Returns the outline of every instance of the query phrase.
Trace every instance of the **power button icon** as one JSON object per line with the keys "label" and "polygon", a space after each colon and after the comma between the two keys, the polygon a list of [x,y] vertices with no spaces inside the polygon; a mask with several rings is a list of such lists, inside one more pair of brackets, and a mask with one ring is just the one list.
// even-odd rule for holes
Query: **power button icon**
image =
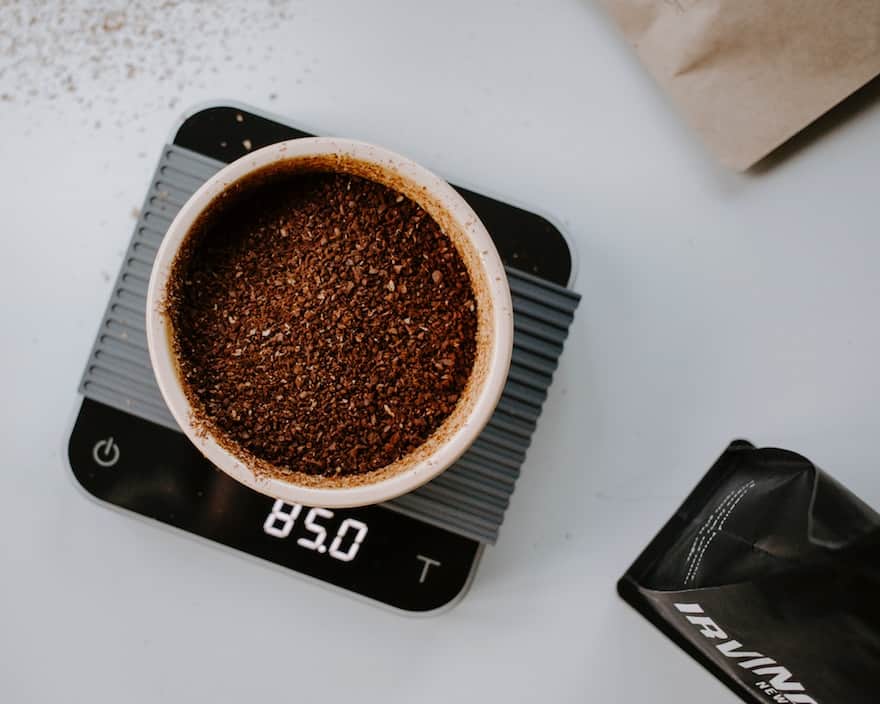
{"label": "power button icon", "polygon": [[120,451],[119,447],[115,442],[112,436],[99,441],[95,445],[92,453],[95,463],[102,467],[112,467],[117,463],[120,457]]}

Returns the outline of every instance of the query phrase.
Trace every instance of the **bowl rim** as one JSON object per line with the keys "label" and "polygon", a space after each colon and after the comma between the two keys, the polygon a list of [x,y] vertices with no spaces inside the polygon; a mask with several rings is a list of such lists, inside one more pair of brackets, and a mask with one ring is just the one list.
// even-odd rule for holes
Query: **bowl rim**
{"label": "bowl rim", "polygon": [[[251,152],[227,165],[204,183],[183,205],[169,226],[158,250],[151,273],[147,295],[146,332],[151,363],[161,394],[179,427],[200,452],[219,469],[237,481],[262,494],[290,503],[331,508],[344,508],[380,503],[409,492],[436,477],[455,462],[476,439],[494,412],[507,380],[513,345],[513,316],[511,296],[503,264],[488,231],[462,196],[443,180],[412,160],[382,147],[356,140],[326,137],[310,137],[283,141]],[[264,476],[253,471],[247,461],[220,444],[211,433],[193,426],[192,409],[179,376],[167,318],[162,305],[175,258],[190,229],[214,198],[235,182],[253,172],[282,161],[339,155],[379,167],[428,194],[454,222],[473,248],[484,274],[485,288],[492,302],[492,335],[486,370],[476,390],[470,414],[427,457],[414,461],[411,466],[378,481],[343,487],[305,486],[273,476]]]}

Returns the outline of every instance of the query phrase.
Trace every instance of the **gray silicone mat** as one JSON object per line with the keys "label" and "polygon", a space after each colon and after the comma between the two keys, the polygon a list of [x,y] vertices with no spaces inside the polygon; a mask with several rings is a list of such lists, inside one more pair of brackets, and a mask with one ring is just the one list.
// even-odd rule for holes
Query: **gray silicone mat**
{"label": "gray silicone mat", "polygon": [[[463,457],[452,467],[426,485],[385,505],[395,510],[483,542],[495,542],[539,416],[580,297],[572,291],[508,267],[507,272],[514,303],[515,327],[513,358],[508,380],[501,400],[487,427]],[[161,396],[150,365],[145,332],[146,292],[152,264],[160,243],[175,214],[192,193],[224,164],[171,144],[164,149],[119,274],[80,385],[80,392],[86,397],[169,428],[178,429]]]}

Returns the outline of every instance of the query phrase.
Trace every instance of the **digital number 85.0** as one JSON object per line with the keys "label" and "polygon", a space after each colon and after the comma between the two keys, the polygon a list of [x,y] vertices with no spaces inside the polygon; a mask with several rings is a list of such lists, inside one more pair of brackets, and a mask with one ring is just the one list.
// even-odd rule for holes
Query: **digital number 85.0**
{"label": "digital number 85.0", "polygon": [[[360,521],[349,518],[344,519],[331,543],[328,551],[325,545],[327,534],[325,527],[318,523],[318,518],[330,519],[335,515],[332,511],[322,508],[311,508],[306,516],[303,526],[315,537],[311,539],[299,538],[296,543],[302,547],[322,553],[329,552],[330,556],[338,560],[347,562],[354,559],[367,534],[367,525]],[[298,504],[288,504],[280,500],[276,500],[270,513],[264,523],[264,532],[274,537],[285,538],[289,536],[303,507]],[[343,540],[350,530],[356,531],[353,541],[345,552],[340,549]]]}

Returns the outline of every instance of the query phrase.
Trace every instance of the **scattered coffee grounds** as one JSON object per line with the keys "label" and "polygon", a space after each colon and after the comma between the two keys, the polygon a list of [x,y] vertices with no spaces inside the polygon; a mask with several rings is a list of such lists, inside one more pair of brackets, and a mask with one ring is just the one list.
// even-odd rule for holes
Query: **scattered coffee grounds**
{"label": "scattered coffee grounds", "polygon": [[182,378],[198,422],[232,446],[242,448],[271,466],[269,472],[338,476],[363,474],[395,462],[425,442],[453,410],[472,372],[476,350],[476,305],[469,274],[454,245],[422,207],[392,189],[359,177],[339,173],[287,173],[240,186],[221,200],[196,224],[174,265],[167,302]]}

